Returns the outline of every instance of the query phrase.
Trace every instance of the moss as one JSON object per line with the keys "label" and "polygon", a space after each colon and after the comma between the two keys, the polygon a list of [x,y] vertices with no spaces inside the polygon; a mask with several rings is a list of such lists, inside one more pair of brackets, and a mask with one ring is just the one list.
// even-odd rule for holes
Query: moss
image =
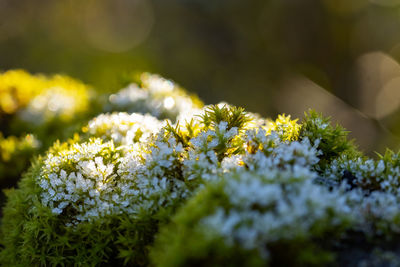
{"label": "moss", "polygon": [[124,88],[110,96],[107,103],[104,108],[104,112],[119,111],[131,113],[135,112],[144,114],[148,113],[160,119],[169,119],[174,122],[178,120],[178,117],[188,115],[184,113],[192,113],[194,110],[202,108],[204,104],[202,102],[197,96],[190,94],[173,81],[165,79],[158,75],[147,73],[140,73],[142,74],[127,75],[124,80]]}
{"label": "moss", "polygon": [[294,141],[299,139],[299,134],[301,127],[301,125],[297,123],[298,119],[292,120],[290,115],[287,116],[284,114],[280,115],[279,114],[277,118],[274,122],[273,120],[271,127],[268,128],[269,132],[274,131],[279,135],[281,140],[286,141]]}
{"label": "moss", "polygon": [[[12,118],[9,122],[7,131],[11,134],[17,134],[25,132],[34,133],[43,144],[44,149],[49,147],[56,139],[65,140],[78,130],[82,123],[96,113],[91,104],[94,94],[91,88],[79,81],[69,77],[61,75],[48,76],[33,76],[32,74],[31,79],[40,81],[40,88],[36,90],[36,95],[32,96],[24,105],[19,106]],[[17,82],[15,89],[23,90]],[[25,82],[21,79],[21,83]]]}
{"label": "moss", "polygon": [[100,114],[88,122],[88,124],[83,127],[80,135],[82,140],[88,140],[94,137],[100,138],[106,141],[112,140],[116,146],[126,146],[133,143],[144,142],[153,134],[156,134],[165,124],[149,114],[143,115],[135,113],[131,114],[120,112],[116,112],[108,114]]}
{"label": "moss", "polygon": [[[48,208],[42,206],[37,198],[39,188],[32,179],[22,179],[19,190],[8,191],[9,202],[4,211],[3,236],[2,244],[5,248],[0,255],[0,262],[5,266],[61,265],[66,266],[76,265],[89,266],[103,266],[128,264],[138,266],[142,266],[147,263],[146,252],[146,245],[150,244],[157,229],[149,226],[158,224],[153,218],[143,217],[139,220],[125,215],[111,216],[90,222],[82,223],[73,228],[65,226],[60,218],[52,213]],[[31,176],[38,170],[34,168],[30,172]]]}
{"label": "moss", "polygon": [[[47,77],[16,71],[0,74],[0,114],[3,130],[0,139],[0,174],[16,178],[33,157],[33,163],[20,182],[17,189],[7,190],[7,200],[0,230],[0,264],[7,266],[71,265],[98,266],[222,266],[317,266],[347,262],[352,251],[358,255],[348,265],[354,265],[372,251],[384,251],[385,255],[369,256],[373,262],[394,262],[400,233],[400,171],[400,153],[389,151],[375,159],[364,156],[347,136],[348,132],[339,125],[333,126],[329,119],[314,111],[309,111],[301,123],[283,114],[273,121],[247,112],[242,108],[223,104],[204,106],[173,82],[152,74],[142,74],[137,82],[109,97],[109,103],[104,109],[110,111],[119,110],[149,112],[157,117],[132,113],[101,114],[86,123],[87,118],[97,113],[98,109],[89,110],[91,98],[89,86],[64,76]],[[70,97],[81,96],[73,110],[55,105],[53,95]],[[34,157],[39,148],[31,135],[15,137],[11,134],[28,130],[36,133],[47,153]],[[23,88],[42,88],[25,96],[19,93]],[[74,138],[64,141],[57,141],[47,150],[48,145],[57,138],[64,140],[69,136]],[[34,116],[40,123],[28,123]],[[170,118],[162,123],[156,118]]]}
{"label": "moss", "polygon": [[[241,210],[239,201],[237,205],[229,199],[235,198],[237,192],[226,191],[227,185],[233,181],[239,182],[242,178],[240,173],[232,174],[225,175],[219,182],[209,184],[191,199],[187,203],[173,218],[171,223],[163,228],[157,236],[155,244],[151,252],[151,261],[154,266],[219,266],[223,265],[236,266],[320,266],[332,262],[335,256],[329,249],[335,241],[340,240],[340,235],[346,228],[349,221],[343,217],[343,221],[338,224],[332,224],[332,217],[340,216],[335,211],[328,209],[325,217],[313,218],[314,211],[310,210],[304,219],[311,221],[309,230],[300,230],[301,226],[295,224],[289,225],[284,223],[285,218],[280,218],[279,212],[274,211],[276,205],[283,200],[277,199],[277,203],[271,206],[257,205],[253,204],[249,211],[254,210],[254,216],[269,216],[274,224],[281,220],[282,226],[276,233],[266,231],[262,235],[262,224],[258,225],[247,221],[253,227],[259,229],[260,235],[256,239],[260,247],[247,247],[239,239],[235,239],[236,234],[232,232],[221,234],[218,229],[222,226],[224,232],[228,230],[225,226],[217,224],[215,229],[206,223],[207,218],[211,218],[221,209],[225,210],[226,218],[222,220],[228,225],[230,216]],[[277,183],[291,187],[289,183],[283,181],[263,180],[267,183]],[[233,230],[246,229],[245,225],[237,223]],[[261,178],[257,174],[253,174],[253,178],[257,180]],[[285,231],[294,232],[288,236]],[[288,189],[288,194],[292,191]],[[288,212],[287,216],[291,216]]]}
{"label": "moss", "polygon": [[[89,128],[83,136],[77,135],[66,143],[56,143],[40,158],[23,178],[18,189],[9,192],[2,227],[4,238],[2,242],[6,249],[2,252],[1,263],[14,265],[57,264],[73,265],[77,263],[95,265],[99,264],[136,265],[147,265],[148,248],[151,244],[160,224],[168,222],[171,216],[180,205],[201,182],[187,179],[183,176],[186,167],[182,164],[188,155],[188,150],[179,149],[179,141],[174,138],[182,133],[169,131],[170,125],[143,143],[133,143],[122,150],[125,145],[115,146],[113,142],[113,135],[105,129],[100,122],[100,131],[94,131],[95,136],[101,135],[104,140],[88,138],[90,134]],[[216,131],[215,138],[220,142],[226,142],[226,131],[216,124],[211,128]],[[196,150],[196,145],[191,144],[189,150]],[[223,154],[229,157],[227,148]],[[163,162],[166,167],[157,166]],[[188,132],[195,132],[190,127]],[[119,132],[123,137],[126,132]],[[216,146],[216,153],[221,150]],[[143,122],[152,123],[148,119]],[[15,253],[7,253],[10,249]]]}
{"label": "moss", "polygon": [[57,126],[64,125],[89,112],[90,101],[93,93],[90,87],[78,81],[67,76],[59,75],[50,76],[38,75],[32,75],[22,70],[11,70],[0,74],[0,92],[1,96],[0,111],[1,131],[7,135],[19,135],[25,132],[35,133],[41,141],[54,135],[57,137],[63,132],[52,132]]}
{"label": "moss", "polygon": [[301,128],[299,134],[299,139],[308,138],[313,145],[317,143],[318,145],[318,149],[322,152],[318,166],[319,170],[323,170],[330,164],[332,160],[345,155],[350,158],[356,158],[362,156],[361,152],[359,152],[354,144],[354,141],[347,138],[349,132],[339,125],[333,126],[330,121],[330,117],[325,117],[321,114],[311,110],[307,113],[305,113],[305,118],[301,124]]}
{"label": "moss", "polygon": [[[83,122],[93,114],[94,110],[89,108],[94,93],[89,86],[67,76],[61,75],[46,76],[42,75],[32,75],[22,70],[11,70],[0,74],[0,113],[1,149],[0,174],[1,188],[14,186],[22,173],[29,165],[30,159],[39,153],[44,151],[57,139],[64,140],[73,135],[79,128]],[[33,135],[36,141],[32,143]]]}
{"label": "moss", "polygon": [[[1,227],[2,235],[1,243],[4,247],[0,254],[0,262],[4,266],[61,265],[65,266],[76,265],[90,266],[109,265],[120,265],[125,264],[141,266],[147,264],[147,245],[151,243],[154,234],[158,228],[158,220],[156,216],[152,216],[144,209],[138,214],[130,215],[126,213],[113,213],[93,219],[70,225],[71,219],[79,212],[73,208],[73,203],[67,206],[61,214],[54,213],[50,205],[46,205],[43,201],[43,187],[39,186],[38,180],[49,174],[45,170],[47,158],[40,157],[34,164],[19,183],[19,188],[7,192],[8,201],[4,211],[4,215]],[[47,153],[57,155],[62,155],[67,159],[74,148],[74,144],[65,143],[56,145]],[[96,154],[103,158],[105,165],[108,159],[112,162],[116,155],[112,147],[106,146]],[[52,167],[72,172],[77,171],[73,162],[66,164],[61,162]],[[83,204],[79,197],[76,202]]]}

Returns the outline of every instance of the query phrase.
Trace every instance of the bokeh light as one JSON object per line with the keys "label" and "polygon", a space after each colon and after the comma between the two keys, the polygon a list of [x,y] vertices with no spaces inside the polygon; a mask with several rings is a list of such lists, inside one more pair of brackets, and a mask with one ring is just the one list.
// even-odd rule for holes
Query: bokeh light
{"label": "bokeh light", "polygon": [[136,46],[145,41],[151,30],[153,23],[153,14],[149,1],[145,0],[114,0],[112,1],[89,1],[85,8],[85,18],[84,23],[85,35],[90,43],[96,48],[111,52],[124,52]]}

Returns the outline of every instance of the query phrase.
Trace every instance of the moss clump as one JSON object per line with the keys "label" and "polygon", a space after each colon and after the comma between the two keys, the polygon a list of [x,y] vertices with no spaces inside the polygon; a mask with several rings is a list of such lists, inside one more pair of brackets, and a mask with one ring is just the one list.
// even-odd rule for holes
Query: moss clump
{"label": "moss clump", "polygon": [[31,132],[36,134],[40,140],[46,141],[51,138],[50,145],[56,138],[60,138],[62,132],[54,130],[62,125],[69,124],[79,116],[89,113],[89,107],[92,94],[91,89],[86,85],[78,81],[67,76],[59,75],[50,76],[38,75],[31,75],[24,71],[20,70],[11,70],[0,74],[0,111],[1,131],[6,135],[19,135],[22,133]]}
{"label": "moss clump", "polygon": [[350,216],[342,208],[338,195],[311,183],[307,178],[292,178],[288,173],[275,177],[267,173],[262,174],[246,171],[226,174],[217,182],[209,184],[184,206],[174,217],[170,225],[161,230],[151,256],[154,266],[218,266],[227,264],[231,266],[264,266],[270,264],[274,266],[319,266],[333,261],[335,255],[327,249],[338,239],[351,220]]}
{"label": "moss clump", "polygon": [[144,114],[148,113],[160,119],[168,118],[174,122],[181,116],[186,116],[201,108],[204,104],[194,95],[190,95],[183,89],[172,81],[163,78],[154,74],[144,73],[136,77],[134,76],[127,78],[129,85],[118,92],[109,96],[109,100],[105,107],[104,111],[108,112],[113,111],[122,111],[131,113],[135,112]]}
{"label": "moss clump", "polygon": [[132,192],[134,188],[134,181],[128,181],[114,172],[118,167],[120,154],[111,142],[104,143],[99,139],[94,139],[82,144],[56,144],[49,151],[45,157],[39,159],[21,181],[17,190],[8,191],[8,202],[4,210],[4,215],[2,227],[2,243],[5,248],[1,251],[0,260],[2,264],[10,266],[51,265],[91,265],[133,263],[140,265],[146,262],[145,254],[146,246],[151,241],[155,231],[154,226],[156,219],[149,217],[144,208],[133,206],[137,199]]}
{"label": "moss clump", "polygon": [[[354,266],[367,258],[375,262],[381,262],[379,256],[369,256],[374,250],[384,250],[386,254],[395,255],[398,247],[395,240],[399,240],[400,215],[398,185],[399,178],[398,154],[389,151],[377,161],[364,157],[347,138],[343,128],[330,125],[329,120],[314,112],[310,112],[301,125],[284,117],[278,118],[269,129],[255,128],[246,131],[244,141],[244,152],[238,154],[238,159],[225,165],[223,173],[216,173],[204,187],[179,210],[170,224],[162,228],[151,253],[151,260],[155,266],[185,266],[189,265],[218,266],[226,263],[232,266],[254,265],[259,266],[269,265],[274,266],[317,266],[342,263],[346,265]],[[354,175],[354,180],[350,180],[342,175],[344,170],[350,175]],[[349,258],[349,251],[353,251],[356,256]],[[277,127],[283,120],[286,126]]]}
{"label": "moss clump", "polygon": [[83,127],[81,136],[82,140],[88,140],[89,138],[96,137],[100,138],[106,141],[113,140],[114,144],[118,146],[126,146],[138,142],[145,142],[152,134],[156,134],[165,124],[149,114],[144,115],[136,113],[129,114],[124,112],[116,112],[109,114],[101,114],[89,121],[87,125]]}
{"label": "moss clump", "polygon": [[[18,178],[25,169],[33,156],[45,150],[57,139],[64,140],[75,132],[86,118],[91,116],[90,104],[93,94],[89,86],[69,77],[62,75],[47,76],[41,75],[32,75],[22,70],[10,70],[0,74],[0,123],[1,143],[0,152],[2,156],[0,164],[3,171],[0,171],[1,188],[15,185]],[[35,136],[35,143],[32,136]]]}
{"label": "moss clump", "polygon": [[153,238],[155,231],[151,226],[157,222],[155,218],[146,217],[146,214],[138,214],[131,216],[124,214],[113,214],[90,221],[80,223],[72,227],[65,225],[67,213],[60,216],[52,212],[48,207],[43,205],[39,197],[42,191],[35,180],[27,177],[36,177],[40,175],[41,169],[39,160],[30,170],[20,182],[19,189],[8,191],[8,203],[4,210],[4,218],[2,226],[2,244],[4,248],[0,253],[0,261],[3,266],[31,266],[48,265],[55,266],[59,265],[108,266],[117,266],[125,264],[140,266],[147,262],[147,246]]}
{"label": "moss clump", "polygon": [[[56,75],[48,77],[44,76],[35,76],[31,75],[31,80],[38,88],[33,96],[27,101],[19,105],[9,120],[8,129],[3,130],[8,134],[12,134],[16,135],[26,132],[34,133],[43,144],[44,148],[49,147],[56,139],[65,139],[72,135],[74,131],[78,130],[81,124],[96,112],[90,107],[93,95],[90,87],[78,81],[67,76],[60,75]],[[15,87],[17,91],[25,89],[17,83],[13,87],[9,87],[9,90]],[[7,76],[7,73],[2,74]]]}
{"label": "moss clump", "polygon": [[330,122],[330,117],[325,117],[321,114],[311,110],[307,113],[305,113],[305,117],[301,125],[301,129],[299,135],[299,139],[308,138],[312,144],[318,143],[318,149],[322,152],[318,168],[324,170],[329,165],[331,161],[341,156],[347,155],[347,157],[356,158],[361,156],[361,154],[357,149],[352,140],[347,139],[348,133],[341,125],[333,126]]}

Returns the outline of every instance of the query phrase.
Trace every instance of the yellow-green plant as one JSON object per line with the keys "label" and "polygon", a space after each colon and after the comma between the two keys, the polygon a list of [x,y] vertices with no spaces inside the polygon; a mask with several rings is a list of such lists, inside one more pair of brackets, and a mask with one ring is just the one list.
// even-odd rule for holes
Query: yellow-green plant
{"label": "yellow-green plant", "polygon": [[57,139],[65,139],[73,134],[80,126],[93,112],[90,103],[93,93],[88,86],[72,78],[62,75],[47,76],[41,75],[32,75],[22,70],[10,70],[0,74],[0,129],[1,137],[0,154],[2,155],[0,176],[1,188],[14,185],[21,174],[30,163],[31,158],[36,154],[46,149]]}
{"label": "yellow-green plant", "polygon": [[21,138],[19,138],[12,136],[5,138],[0,132],[0,188],[10,187],[10,185],[14,185],[14,181],[16,181],[24,170],[30,165],[31,158],[37,153],[40,146],[40,142],[33,135],[29,134]]}

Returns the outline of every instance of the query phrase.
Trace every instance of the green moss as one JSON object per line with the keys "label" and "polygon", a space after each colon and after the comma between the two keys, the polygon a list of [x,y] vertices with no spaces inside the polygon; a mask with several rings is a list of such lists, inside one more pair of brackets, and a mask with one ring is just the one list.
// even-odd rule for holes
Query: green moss
{"label": "green moss", "polygon": [[[112,213],[72,225],[70,225],[71,219],[77,214],[77,210],[73,208],[73,203],[65,208],[61,214],[53,213],[51,206],[43,204],[43,189],[38,184],[39,176],[41,179],[51,174],[45,171],[46,158],[40,157],[19,182],[19,188],[7,191],[7,204],[4,209],[4,215],[1,227],[1,243],[4,247],[0,253],[0,263],[4,266],[24,266],[47,265],[55,266],[59,265],[66,266],[78,265],[87,266],[131,265],[140,266],[147,265],[147,247],[152,241],[154,235],[158,228],[159,219],[143,208],[138,214],[130,215],[126,213]],[[48,155],[62,155],[67,159],[76,146],[72,143],[55,144],[49,151]],[[118,158],[118,154],[114,151],[112,146],[107,146],[97,153],[95,157],[101,157],[105,164],[112,162],[116,163],[114,159]],[[70,162],[61,162],[53,166],[54,170],[59,168],[69,173],[78,171],[72,157]],[[77,204],[82,203],[80,198],[76,200]],[[117,178],[112,182],[118,182]]]}
{"label": "green moss", "polygon": [[297,123],[298,119],[292,120],[290,115],[286,116],[285,114],[282,115],[278,115],[278,117],[272,124],[270,131],[275,131],[279,136],[281,140],[286,141],[293,141],[298,140],[301,127],[301,125]]}
{"label": "green moss", "polygon": [[312,145],[318,143],[318,149],[322,152],[318,166],[320,170],[324,170],[329,165],[332,160],[345,155],[350,158],[356,158],[361,156],[361,152],[359,152],[354,144],[354,141],[347,138],[349,132],[339,125],[333,126],[330,121],[330,117],[325,117],[321,114],[311,110],[307,113],[305,113],[305,117],[301,125],[299,136],[300,141],[301,139],[308,138]]}

